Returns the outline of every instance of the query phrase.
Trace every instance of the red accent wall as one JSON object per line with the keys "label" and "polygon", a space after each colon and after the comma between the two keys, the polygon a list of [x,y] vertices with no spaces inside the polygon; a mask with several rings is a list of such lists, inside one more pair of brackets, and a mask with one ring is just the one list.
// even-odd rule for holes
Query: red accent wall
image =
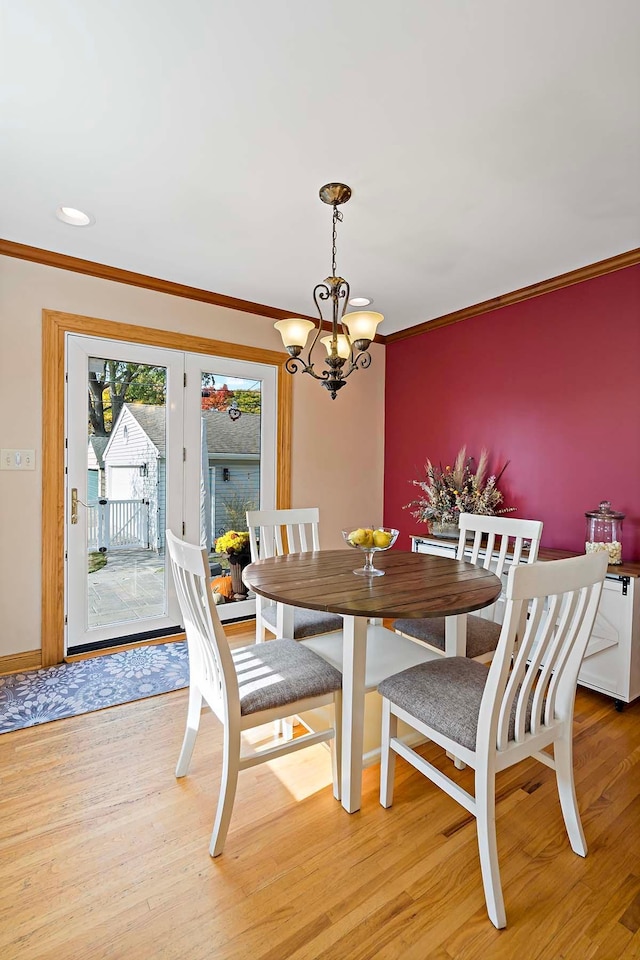
{"label": "red accent wall", "polygon": [[462,445],[477,459],[483,446],[488,448],[494,473],[510,461],[500,484],[507,505],[518,508],[514,516],[544,520],[543,546],[584,551],[585,513],[605,498],[626,515],[623,531],[623,561],[640,560],[640,266],[634,266],[386,346],[385,524],[401,529],[398,547],[410,549],[409,535],[428,531],[403,508],[419,491],[408,482],[422,475],[425,459],[450,465]]}

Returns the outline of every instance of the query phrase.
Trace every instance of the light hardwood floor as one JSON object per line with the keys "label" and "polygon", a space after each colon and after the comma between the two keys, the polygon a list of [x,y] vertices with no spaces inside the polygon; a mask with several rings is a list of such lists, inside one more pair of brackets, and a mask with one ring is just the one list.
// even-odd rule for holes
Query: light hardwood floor
{"label": "light hardwood floor", "polygon": [[[365,771],[362,812],[349,816],[331,796],[329,751],[319,746],[242,773],[225,854],[214,862],[208,854],[221,752],[220,727],[208,711],[204,715],[190,775],[178,782],[173,774],[184,728],[186,690],[0,736],[0,957],[4,960],[272,960],[464,960],[593,960],[629,960],[640,957],[640,702],[617,715],[610,700],[580,689],[575,716],[576,780],[589,854],[584,861],[571,852],[562,823],[552,771],[530,760],[499,777],[498,840],[509,927],[498,933],[486,918],[473,822],[460,807],[398,759],[395,805],[387,812],[378,805],[378,766]],[[452,773],[453,766],[428,745],[424,753]],[[455,774],[471,790],[471,771]]]}

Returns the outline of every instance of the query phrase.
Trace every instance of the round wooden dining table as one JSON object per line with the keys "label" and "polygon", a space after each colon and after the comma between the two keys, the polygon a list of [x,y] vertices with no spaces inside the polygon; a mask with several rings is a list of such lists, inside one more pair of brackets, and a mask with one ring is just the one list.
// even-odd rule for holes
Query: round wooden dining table
{"label": "round wooden dining table", "polygon": [[348,812],[358,811],[361,800],[363,733],[367,626],[371,618],[446,618],[445,655],[464,655],[466,640],[466,614],[489,605],[501,594],[501,580],[484,568],[470,563],[433,555],[393,550],[377,552],[374,565],[386,575],[369,577],[353,574],[365,561],[360,551],[346,548],[339,550],[292,553],[256,561],[245,568],[243,578],[249,589],[278,603],[278,636],[293,636],[293,606],[341,614],[344,618],[342,671],[343,683],[342,804]]}

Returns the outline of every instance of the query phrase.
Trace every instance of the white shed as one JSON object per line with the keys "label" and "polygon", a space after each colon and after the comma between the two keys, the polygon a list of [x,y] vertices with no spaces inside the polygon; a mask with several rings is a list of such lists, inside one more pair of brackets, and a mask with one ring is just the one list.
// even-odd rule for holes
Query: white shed
{"label": "white shed", "polygon": [[147,546],[158,551],[164,544],[166,475],[165,464],[165,451],[166,415],[164,406],[139,403],[125,403],[113,428],[103,455],[105,471],[105,495],[110,504],[122,504],[122,523],[129,516],[123,505],[139,506],[139,516],[144,516],[146,529],[146,543],[141,542],[145,537],[145,531],[136,527],[139,546]]}

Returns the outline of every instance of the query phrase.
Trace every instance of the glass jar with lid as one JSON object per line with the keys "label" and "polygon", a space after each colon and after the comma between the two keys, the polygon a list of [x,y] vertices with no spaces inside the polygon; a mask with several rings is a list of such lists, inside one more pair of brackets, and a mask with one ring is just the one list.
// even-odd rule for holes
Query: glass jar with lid
{"label": "glass jar with lid", "polygon": [[585,552],[608,551],[610,564],[622,564],[622,527],[625,514],[612,510],[610,501],[602,501],[597,510],[585,512],[586,522]]}

